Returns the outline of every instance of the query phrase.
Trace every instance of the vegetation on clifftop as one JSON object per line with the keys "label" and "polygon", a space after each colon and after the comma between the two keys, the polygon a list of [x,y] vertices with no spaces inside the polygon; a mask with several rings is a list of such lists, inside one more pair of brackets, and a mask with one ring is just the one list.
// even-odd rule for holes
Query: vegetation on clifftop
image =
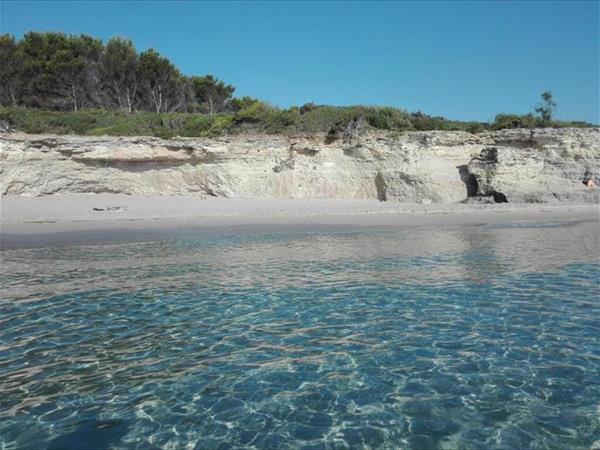
{"label": "vegetation on clifftop", "polygon": [[407,113],[396,108],[356,106],[349,107],[315,106],[304,112],[298,107],[280,109],[258,101],[236,112],[208,114],[171,112],[167,113],[109,111],[97,109],[86,109],[78,111],[52,111],[39,109],[15,107],[0,107],[0,122],[7,122],[13,129],[34,134],[46,133],[65,134],[128,136],[154,136],[165,138],[177,136],[188,137],[210,137],[247,132],[255,132],[272,134],[324,133],[333,140],[344,137],[350,133],[359,133],[369,128],[399,132],[415,130],[438,130],[478,132],[508,128],[535,128],[544,126],[561,127],[591,127],[588,123],[554,121],[548,124],[530,114],[524,116],[501,114],[491,123],[453,121],[440,117],[431,117],[421,113]]}
{"label": "vegetation on clifftop", "polygon": [[507,128],[563,127],[568,126],[584,127],[593,125],[581,122],[558,122],[552,120],[554,105],[551,92],[542,93],[543,102],[535,109],[539,116],[499,114],[492,123],[455,121],[418,112],[412,113],[393,107],[355,106],[344,107],[308,104],[282,109],[250,97],[234,98],[235,87],[220,80],[212,75],[186,76],[169,60],[151,48],[139,54],[130,40],[114,37],[105,44],[100,40],[87,35],[70,35],[54,32],[28,32],[19,40],[8,34],[0,35],[0,120],[23,132],[94,135],[150,135],[166,138],[176,136],[215,136],[249,131],[276,134],[309,133],[325,133],[328,139],[345,138],[369,128],[400,132],[410,130],[460,130],[474,132]]}

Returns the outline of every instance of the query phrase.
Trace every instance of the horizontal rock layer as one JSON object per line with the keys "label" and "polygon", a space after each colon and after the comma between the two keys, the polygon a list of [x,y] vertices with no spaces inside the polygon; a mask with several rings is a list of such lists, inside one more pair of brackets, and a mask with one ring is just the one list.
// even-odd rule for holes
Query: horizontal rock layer
{"label": "horizontal rock layer", "polygon": [[598,189],[590,186],[600,182],[600,129],[539,129],[535,130],[507,130],[477,134],[439,131],[405,133],[399,136],[392,133],[369,132],[350,142],[335,141],[327,144],[321,135],[290,137],[265,135],[251,136],[245,135],[210,139],[180,138],[165,140],[156,138],[54,136],[7,133],[0,135],[0,184],[2,193],[35,196],[52,194],[109,192],[136,195],[188,195],[248,198],[314,198],[377,199],[391,201],[449,203],[465,200],[467,196],[486,201],[533,202],[566,201],[591,202],[599,200]]}

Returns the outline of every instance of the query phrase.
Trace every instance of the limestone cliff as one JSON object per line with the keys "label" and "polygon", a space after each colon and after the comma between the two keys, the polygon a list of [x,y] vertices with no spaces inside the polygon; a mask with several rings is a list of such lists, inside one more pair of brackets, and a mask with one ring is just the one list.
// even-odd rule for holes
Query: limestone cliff
{"label": "limestone cliff", "polygon": [[276,198],[335,198],[358,199],[376,198],[391,201],[449,203],[462,201],[469,197],[491,201],[528,202],[567,201],[588,202],[599,201],[598,189],[583,184],[590,180],[600,183],[600,129],[540,129],[535,130],[507,130],[477,134],[462,132],[408,132],[399,136],[381,132],[367,133],[350,142],[337,141],[326,143],[323,136],[297,136],[243,135],[211,139],[179,138],[168,140],[146,137],[86,137],[5,133],[0,136],[0,185],[2,194],[37,195],[107,192],[135,195],[182,195]]}

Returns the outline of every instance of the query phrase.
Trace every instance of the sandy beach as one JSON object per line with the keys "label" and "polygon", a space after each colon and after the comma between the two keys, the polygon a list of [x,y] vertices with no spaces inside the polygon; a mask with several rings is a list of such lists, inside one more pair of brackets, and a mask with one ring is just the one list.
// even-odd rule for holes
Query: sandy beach
{"label": "sandy beach", "polygon": [[119,230],[131,237],[132,233],[161,232],[179,228],[210,227],[243,227],[260,225],[289,226],[319,225],[330,226],[391,226],[492,224],[531,221],[599,221],[599,205],[557,204],[491,204],[483,205],[461,204],[414,204],[368,200],[320,200],[228,199],[224,198],[204,199],[180,196],[166,197],[139,197],[111,194],[70,194],[40,197],[6,196],[1,199],[1,224],[2,242],[4,247],[28,241],[42,242],[55,239],[67,242],[77,236],[84,237]]}

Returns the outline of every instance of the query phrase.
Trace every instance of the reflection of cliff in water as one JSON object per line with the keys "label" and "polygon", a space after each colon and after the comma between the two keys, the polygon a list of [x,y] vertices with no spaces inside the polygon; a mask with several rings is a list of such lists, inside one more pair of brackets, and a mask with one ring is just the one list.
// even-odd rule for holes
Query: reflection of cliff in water
{"label": "reflection of cliff in water", "polygon": [[[140,277],[145,280],[145,289],[155,286],[211,286],[226,289],[244,289],[266,285],[278,288],[324,282],[344,282],[439,283],[464,279],[488,282],[516,271],[549,272],[569,261],[596,261],[600,252],[598,221],[575,224],[456,226],[445,229],[437,227],[380,227],[375,230],[358,227],[311,227],[253,226],[251,234],[243,227],[226,231],[172,231],[164,238],[144,242],[13,250],[3,252],[3,283],[1,293],[3,298],[21,298],[47,292],[50,285],[55,292],[87,289],[138,289]],[[15,281],[24,276],[30,277],[31,282],[24,286]]]}

